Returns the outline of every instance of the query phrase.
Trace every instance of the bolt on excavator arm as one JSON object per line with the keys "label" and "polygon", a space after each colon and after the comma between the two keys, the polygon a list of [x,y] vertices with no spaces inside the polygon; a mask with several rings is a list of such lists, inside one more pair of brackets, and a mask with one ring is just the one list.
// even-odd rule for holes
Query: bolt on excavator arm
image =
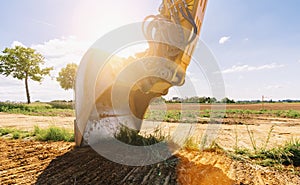
{"label": "bolt on excavator arm", "polygon": [[[75,141],[77,146],[88,145],[101,141],[102,138],[111,137],[117,132],[121,124],[133,129],[140,130],[144,115],[152,99],[167,94],[170,87],[183,85],[186,71],[189,64],[199,36],[207,4],[207,0],[163,0],[158,15],[151,15],[145,18],[142,29],[149,46],[147,50],[125,60],[114,56],[96,49],[90,49],[84,56],[78,69],[77,78],[75,88],[75,99],[76,119],[74,124],[75,134]],[[104,65],[99,64],[99,60],[110,57],[110,61]]]}

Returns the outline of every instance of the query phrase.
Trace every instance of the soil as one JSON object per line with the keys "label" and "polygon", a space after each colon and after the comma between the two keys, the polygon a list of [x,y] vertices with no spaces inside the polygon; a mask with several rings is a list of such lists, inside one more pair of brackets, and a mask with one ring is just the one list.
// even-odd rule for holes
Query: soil
{"label": "soil", "polygon": [[[261,147],[272,148],[277,146],[282,145],[289,141],[296,139],[300,139],[300,119],[278,118],[274,118],[262,117],[259,119],[241,119],[238,122],[235,118],[230,124],[198,124],[176,123],[145,121],[142,126],[142,132],[146,132],[148,133],[153,132],[156,128],[160,128],[166,134],[179,139],[186,139],[192,136],[195,140],[200,142],[208,136],[210,140],[213,140],[225,149],[230,150],[235,147],[239,147],[251,149],[254,147],[260,148]],[[251,141],[251,136],[255,141],[255,147]],[[238,123],[243,122],[243,125]],[[224,119],[228,121],[230,119]]]}
{"label": "soil", "polygon": [[0,127],[7,127],[16,128],[22,130],[27,130],[25,131],[33,130],[34,126],[37,125],[41,128],[46,128],[50,126],[57,126],[66,128],[71,129],[73,129],[74,125],[73,125],[75,117],[68,117],[48,116],[33,116],[18,114],[12,114],[4,113],[0,112]]}
{"label": "soil", "polygon": [[242,185],[246,184],[265,185],[265,184],[272,185],[283,185],[300,184],[300,176],[287,171],[280,171],[273,168],[262,167],[251,163],[246,161],[239,161],[230,159],[229,157],[222,152],[206,152],[190,151],[184,150],[179,153],[178,157],[181,161],[178,168],[178,181],[182,184],[204,185],[213,184],[238,184]]}
{"label": "soil", "polygon": [[[289,168],[281,170],[274,168],[259,166],[250,161],[233,160],[222,152],[202,152],[182,150],[170,159],[161,163],[142,167],[134,167],[117,164],[102,157],[89,147],[75,148],[74,143],[62,142],[43,142],[19,140],[12,140],[0,138],[0,184],[156,184],[193,184],[197,185],[206,184],[277,184],[300,184],[299,169]],[[160,123],[148,121],[142,126],[143,131],[151,132],[157,125],[167,133],[181,137],[184,133],[181,129],[191,132],[195,138],[201,140],[206,133],[211,133],[218,144],[229,151],[236,146],[252,149],[253,145],[250,140],[249,131],[253,133],[257,147],[272,147],[280,145],[292,139],[300,139],[300,119],[280,118],[263,115],[257,115],[250,117],[225,118],[223,121],[227,124],[200,124]],[[0,127],[11,127],[23,130],[32,130],[35,124],[44,128],[54,125],[72,130],[74,117],[45,117],[0,113]],[[300,104],[286,104],[264,104],[273,110],[300,110]],[[261,109],[262,104],[240,105],[238,107],[230,107],[230,109],[248,109],[257,110]],[[168,109],[178,109],[179,104],[171,104]],[[266,146],[266,144],[270,132],[270,138]],[[181,131],[176,133],[176,129]]]}
{"label": "soil", "polygon": [[283,184],[300,184],[300,176],[287,171],[279,171],[275,169],[258,166],[247,162],[237,161],[233,160],[223,153],[214,151],[208,152],[203,152],[183,150],[176,155],[167,160],[160,163],[141,167],[136,167],[123,165],[112,162],[102,157],[89,147],[75,148],[73,143],[63,142],[44,142],[0,139],[0,150],[1,154],[0,159],[0,180],[1,184],[99,184],[159,184],[165,185],[169,184],[214,185],[249,184],[274,184],[278,185]]}

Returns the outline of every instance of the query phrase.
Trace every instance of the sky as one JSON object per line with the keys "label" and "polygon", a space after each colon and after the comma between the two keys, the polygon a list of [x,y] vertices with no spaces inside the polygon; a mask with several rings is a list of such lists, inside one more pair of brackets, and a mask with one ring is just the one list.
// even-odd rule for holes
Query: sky
{"label": "sky", "polygon": [[[267,0],[263,1],[257,0],[248,1],[242,0],[209,0],[200,38],[204,42],[214,55],[221,71],[224,81],[226,96],[238,100],[257,100],[264,96],[268,99],[277,100],[282,99],[300,99],[299,75],[300,61],[300,10],[300,1],[275,1]],[[33,48],[45,56],[45,66],[53,66],[54,70],[41,84],[30,80],[29,85],[32,100],[48,101],[62,99],[69,100],[73,99],[73,92],[63,90],[55,79],[59,71],[69,63],[73,62],[78,64],[84,54],[95,41],[106,33],[126,24],[142,21],[148,15],[157,14],[160,1],[148,0],[129,0],[117,1],[89,0],[26,0],[22,1],[12,0],[1,2],[0,49],[21,45]],[[26,101],[24,82],[0,75],[0,101]],[[211,96],[209,84],[201,71],[193,70],[195,64],[191,63],[187,74],[196,85],[196,94],[185,93],[180,96],[190,96],[194,95],[205,96]],[[172,88],[168,97],[178,96],[178,88]]]}

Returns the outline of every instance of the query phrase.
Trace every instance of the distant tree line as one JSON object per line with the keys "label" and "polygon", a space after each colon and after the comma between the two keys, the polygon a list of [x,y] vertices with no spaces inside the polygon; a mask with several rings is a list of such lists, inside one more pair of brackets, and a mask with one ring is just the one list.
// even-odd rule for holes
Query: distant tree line
{"label": "distant tree line", "polygon": [[220,100],[218,100],[214,97],[207,97],[203,96],[203,97],[194,96],[192,97],[188,97],[184,98],[174,97],[173,98],[169,100],[165,100],[166,103],[199,103],[203,104],[220,103],[235,103],[235,101],[226,97]]}
{"label": "distant tree line", "polygon": [[259,100],[244,100],[236,101],[236,103],[243,104],[248,104],[263,103],[299,103],[300,101],[300,100],[292,100],[288,99],[284,100],[279,100],[275,101],[271,99],[272,100],[263,100],[265,101]]}
{"label": "distant tree line", "polygon": [[156,102],[175,103],[199,103],[203,104],[220,103],[224,103],[231,104],[235,103],[240,104],[247,104],[266,103],[295,103],[300,102],[300,100],[290,100],[292,99],[281,100],[275,101],[271,99],[272,100],[266,100],[262,102],[262,100],[240,100],[236,101],[227,97],[224,98],[220,100],[218,100],[214,97],[204,97],[206,96],[201,97],[197,96],[192,96],[194,97],[188,97],[184,98],[174,97],[171,99],[167,100],[162,97],[156,100]]}

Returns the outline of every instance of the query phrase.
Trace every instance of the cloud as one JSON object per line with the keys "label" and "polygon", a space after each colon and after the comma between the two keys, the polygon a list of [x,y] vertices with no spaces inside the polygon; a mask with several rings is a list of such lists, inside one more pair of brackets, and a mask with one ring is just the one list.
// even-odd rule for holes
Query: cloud
{"label": "cloud", "polygon": [[249,41],[249,38],[245,38],[242,40],[246,41]]}
{"label": "cloud", "polygon": [[[31,80],[29,82],[30,90],[33,100],[37,100],[48,101],[55,99],[72,99],[73,94],[68,91],[63,90],[55,79],[58,75],[58,72],[69,63],[79,63],[85,53],[93,42],[85,41],[80,40],[75,37],[69,36],[71,37],[65,37],[52,39],[46,42],[39,44],[34,44],[28,47],[35,49],[45,57],[45,65],[43,66],[50,67],[54,67],[54,69],[51,73],[52,81],[50,77],[45,77],[44,81],[40,84]],[[17,101],[26,101],[25,91],[23,82],[14,78],[1,76],[0,79],[0,101],[12,100]],[[12,47],[16,46],[25,46],[21,42],[17,41],[12,42]],[[16,89],[20,89],[17,92]]]}
{"label": "cloud", "polygon": [[51,76],[57,76],[57,75],[61,68],[65,67],[68,63],[75,63],[79,64],[79,63],[82,58],[84,54],[88,49],[92,42],[85,41],[79,40],[76,37],[70,36],[69,37],[55,38],[41,44],[35,44],[30,47],[33,48],[43,55],[45,58],[45,66],[52,67],[55,69],[51,72]]}
{"label": "cloud", "polygon": [[70,36],[69,37],[65,37],[53,39],[43,43],[44,44],[35,44],[31,46],[31,47],[35,49],[47,58],[53,58],[62,57],[70,54],[74,54],[83,55],[90,45],[91,44],[83,41],[79,41],[76,37]]}
{"label": "cloud", "polygon": [[269,69],[272,69],[284,67],[284,65],[273,63],[272,64],[268,64],[259,66],[240,65],[235,65],[228,69],[223,70],[222,73],[225,74],[238,72],[242,72],[257,71]]}
{"label": "cloud", "polygon": [[229,41],[231,37],[229,36],[223,36],[225,37],[221,37],[219,41],[219,44],[224,44],[228,41]]}
{"label": "cloud", "polygon": [[18,46],[27,47],[25,45],[18,41],[13,41],[12,45],[11,43],[11,48],[15,48],[13,47]]}

